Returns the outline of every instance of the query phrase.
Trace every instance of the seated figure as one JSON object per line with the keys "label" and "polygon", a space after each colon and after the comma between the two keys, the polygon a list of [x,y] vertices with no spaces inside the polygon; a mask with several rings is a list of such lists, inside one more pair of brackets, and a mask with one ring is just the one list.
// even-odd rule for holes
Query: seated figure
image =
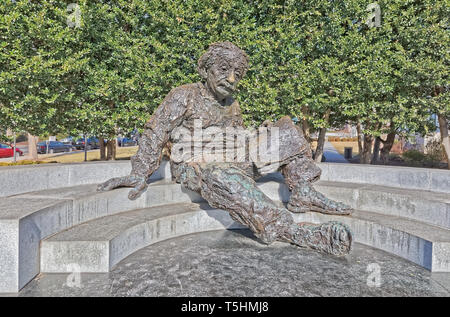
{"label": "seated figure", "polygon": [[[171,171],[176,182],[189,189],[198,193],[213,207],[228,211],[234,220],[248,227],[263,242],[269,244],[275,241],[282,241],[336,255],[345,255],[350,251],[352,243],[352,235],[348,227],[338,222],[331,222],[318,225],[307,223],[295,223],[290,212],[299,213],[310,211],[347,216],[352,210],[344,204],[328,199],[312,187],[311,183],[319,179],[321,172],[312,159],[311,150],[300,129],[286,116],[274,123],[265,123],[265,127],[277,129],[278,140],[271,145],[277,144],[277,160],[268,163],[252,160],[236,160],[236,155],[231,155],[232,160],[207,160],[201,155],[177,155],[177,159],[173,159],[174,152],[171,156]],[[207,51],[202,55],[198,63],[198,70],[204,81],[180,86],[171,90],[147,123],[139,144],[138,153],[131,158],[132,170],[129,176],[111,179],[100,185],[97,190],[104,191],[119,187],[133,187],[129,194],[129,199],[136,199],[147,189],[149,176],[158,169],[162,158],[163,149],[168,145],[173,149],[180,149],[180,128],[195,134],[195,129],[199,128],[203,131],[213,128],[244,128],[239,105],[232,97],[238,83],[246,73],[248,66],[248,57],[241,49],[229,42],[212,43]],[[291,192],[291,196],[286,208],[274,202],[257,187],[255,181],[259,177],[277,170],[281,172]],[[200,140],[200,149],[212,139]]]}

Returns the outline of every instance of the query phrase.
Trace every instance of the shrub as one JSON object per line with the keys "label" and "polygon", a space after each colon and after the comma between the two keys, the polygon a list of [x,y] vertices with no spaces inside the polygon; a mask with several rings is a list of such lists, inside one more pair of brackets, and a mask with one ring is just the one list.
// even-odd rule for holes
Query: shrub
{"label": "shrub", "polygon": [[0,166],[12,166],[29,165],[43,164],[52,163],[58,163],[55,161],[40,161],[24,160],[20,160],[22,161],[12,162],[0,162]]}
{"label": "shrub", "polygon": [[437,140],[434,139],[426,144],[426,156],[430,161],[434,162],[438,162],[446,160],[445,159],[445,155],[441,144],[442,143]]}
{"label": "shrub", "polygon": [[28,138],[26,134],[19,134],[17,137],[16,142],[23,142],[28,141]]}
{"label": "shrub", "polygon": [[406,160],[412,162],[423,162],[426,160],[426,156],[423,152],[416,150],[408,150],[402,154],[402,157]]}

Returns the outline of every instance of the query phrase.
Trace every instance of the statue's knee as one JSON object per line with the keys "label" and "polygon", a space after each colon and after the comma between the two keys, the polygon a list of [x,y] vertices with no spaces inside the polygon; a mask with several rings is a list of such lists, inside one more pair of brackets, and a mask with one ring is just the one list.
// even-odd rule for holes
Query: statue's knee
{"label": "statue's knee", "polygon": [[296,158],[292,161],[281,170],[287,182],[291,189],[300,185],[300,183],[305,182],[311,183],[316,181],[320,179],[321,173],[322,171],[311,158],[305,156]]}
{"label": "statue's knee", "polygon": [[199,192],[201,188],[200,184],[201,182],[201,176],[198,170],[194,166],[183,164],[172,168],[171,169],[174,174],[176,181],[182,184],[184,187],[196,192]]}
{"label": "statue's knee", "polygon": [[307,167],[307,180],[310,182],[314,182],[320,179],[321,173],[322,171],[313,160],[309,160]]}

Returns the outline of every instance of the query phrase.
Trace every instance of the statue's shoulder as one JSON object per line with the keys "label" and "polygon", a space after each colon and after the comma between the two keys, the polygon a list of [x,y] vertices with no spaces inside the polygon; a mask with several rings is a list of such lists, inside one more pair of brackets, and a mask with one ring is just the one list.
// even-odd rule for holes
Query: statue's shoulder
{"label": "statue's shoulder", "polygon": [[198,94],[200,91],[199,83],[189,83],[191,84],[187,84],[181,85],[172,89],[169,94],[170,95],[175,96],[186,97],[191,95]]}
{"label": "statue's shoulder", "polygon": [[186,84],[178,86],[172,89],[166,96],[163,102],[164,108],[168,107],[172,109],[171,111],[175,111],[176,107],[181,109],[186,107],[191,103],[192,97],[196,94],[198,89],[195,84]]}

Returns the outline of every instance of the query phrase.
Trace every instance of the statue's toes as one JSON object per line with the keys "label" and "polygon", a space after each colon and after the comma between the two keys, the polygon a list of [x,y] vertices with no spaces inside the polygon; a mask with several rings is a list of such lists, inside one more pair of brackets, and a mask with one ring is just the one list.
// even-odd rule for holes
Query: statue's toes
{"label": "statue's toes", "polygon": [[352,214],[353,210],[351,207],[343,203],[330,200],[326,206],[322,207],[315,211],[317,211],[325,214],[336,215],[348,215]]}
{"label": "statue's toes", "polygon": [[336,212],[339,214],[344,215],[349,215],[353,212],[353,208],[343,203],[339,202],[337,202]]}
{"label": "statue's toes", "polygon": [[343,203],[335,201],[330,199],[326,199],[319,201],[311,201],[308,203],[295,197],[291,197],[291,198],[286,207],[290,211],[294,213],[304,213],[310,211],[316,212],[333,215],[349,215],[354,211],[351,207]]}
{"label": "statue's toes", "polygon": [[307,206],[303,204],[294,203],[291,201],[287,204],[286,208],[290,211],[294,213],[304,213],[310,211],[310,208]]}
{"label": "statue's toes", "polygon": [[339,222],[329,222],[317,225],[305,223],[299,224],[291,238],[293,243],[299,246],[313,249],[336,256],[342,256],[347,254],[351,251],[353,239],[351,231],[348,226]]}

